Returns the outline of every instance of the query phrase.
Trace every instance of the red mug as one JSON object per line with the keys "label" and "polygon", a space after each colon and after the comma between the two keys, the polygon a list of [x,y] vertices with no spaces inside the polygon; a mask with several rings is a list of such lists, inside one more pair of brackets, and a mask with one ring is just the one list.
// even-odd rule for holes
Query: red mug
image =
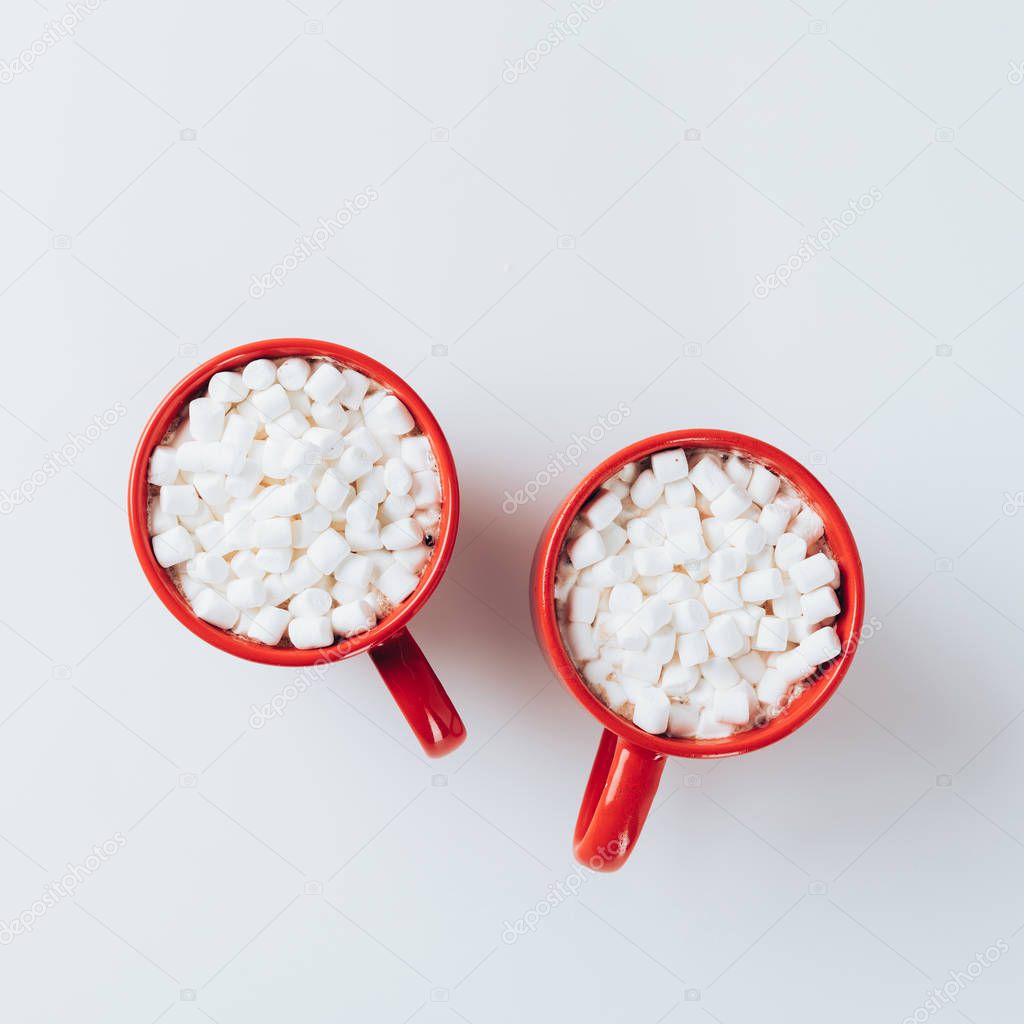
{"label": "red mug", "polygon": [[[833,695],[847,671],[856,649],[864,614],[864,578],[859,554],[847,521],[826,489],[803,465],[781,451],[755,438],[721,430],[698,429],[669,432],[643,440],[613,455],[590,473],[558,508],[542,534],[534,560],[531,587],[531,605],[535,631],[546,659],[569,691],[604,727],[575,828],[574,851],[578,860],[596,870],[613,871],[622,867],[631,853],[650,811],[668,756],[711,758],[748,753],[779,741],[812,718]],[[841,613],[835,625],[842,644],[840,655],[825,668],[820,677],[767,725],[719,739],[697,740],[650,735],[609,709],[587,686],[565,648],[556,616],[554,589],[556,571],[571,524],[594,491],[626,466],[667,448],[706,448],[736,453],[763,465],[790,482],[824,522],[826,538],[841,571]]]}
{"label": "red mug", "polygon": [[[187,374],[159,404],[142,433],[131,466],[128,497],[129,524],[135,551],[148,581],[169,611],[194,634],[221,650],[244,659],[267,664],[292,667],[318,665],[368,653],[427,755],[435,758],[450,753],[463,743],[467,735],[462,720],[432,669],[406,627],[437,587],[453,553],[459,518],[459,489],[453,456],[441,428],[425,403],[408,383],[385,366],[358,351],[322,341],[297,338],[281,338],[246,344],[217,355]],[[201,621],[153,553],[148,521],[149,501],[148,465],[154,448],[160,445],[188,402],[199,394],[214,373],[240,367],[257,358],[273,358],[288,356],[320,356],[360,371],[396,395],[403,402],[433,446],[444,499],[433,553],[413,593],[370,631],[327,647],[308,650],[267,646]]]}

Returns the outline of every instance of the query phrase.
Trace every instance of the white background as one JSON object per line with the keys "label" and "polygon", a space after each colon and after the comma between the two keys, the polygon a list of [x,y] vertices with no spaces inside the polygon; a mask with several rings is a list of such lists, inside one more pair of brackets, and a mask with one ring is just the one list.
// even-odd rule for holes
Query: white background
{"label": "white background", "polygon": [[[1021,608],[1022,247],[1024,10],[1016,3],[612,0],[517,80],[511,70],[571,7],[542,0],[108,0],[0,88],[0,329],[3,339],[1,488],[8,499],[73,434],[107,411],[113,425],[0,520],[5,668],[0,713],[0,921],[10,922],[95,845],[123,831],[126,846],[0,953],[4,1019],[22,1022],[489,1022],[579,1020],[644,1024],[927,1020],[927,993],[1001,939],[1008,949],[936,1019],[1003,1024],[1024,995]],[[543,521],[585,470],[626,443],[665,429],[723,426],[764,438],[812,465],[848,515],[864,557],[872,634],[835,699],[809,727],[767,752],[715,764],[672,762],[636,856],[619,876],[592,877],[514,944],[502,933],[574,873],[569,837],[599,731],[542,664],[527,619],[527,566]],[[366,659],[344,663],[261,731],[249,727],[250,708],[283,690],[290,673],[231,660],[182,630],[150,593],[129,545],[123,499],[130,454],[152,406],[196,363],[240,342],[285,335],[320,337],[363,349],[407,377],[436,411],[457,455],[466,506],[459,546],[444,583],[413,629],[466,718],[469,742],[443,763],[426,762]],[[380,197],[280,285],[253,299],[250,280],[279,264],[301,235],[368,188]],[[631,415],[512,516],[501,505],[621,401]],[[813,233],[874,187],[882,199],[765,298],[753,291]],[[0,15],[0,58],[10,64],[64,8],[55,0],[7,0]]]}

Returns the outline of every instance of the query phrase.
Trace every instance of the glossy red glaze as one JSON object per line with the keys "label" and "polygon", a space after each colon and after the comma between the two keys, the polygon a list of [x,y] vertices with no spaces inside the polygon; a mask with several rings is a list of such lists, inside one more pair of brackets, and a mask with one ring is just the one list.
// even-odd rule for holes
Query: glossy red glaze
{"label": "glossy red glaze", "polygon": [[[625,863],[642,828],[662,774],[665,755],[704,758],[748,753],[779,741],[812,718],[833,695],[847,671],[857,648],[864,615],[864,579],[860,557],[849,525],[830,494],[805,466],[780,450],[755,438],[720,430],[698,429],[669,432],[646,439],[616,453],[587,475],[559,507],[544,530],[535,555],[531,588],[531,607],[536,634],[545,656],[570,693],[606,728],[585,792],[575,834],[576,858],[598,870],[614,871]],[[736,453],[762,464],[789,481],[824,521],[827,542],[841,570],[841,613],[835,625],[843,651],[805,692],[768,725],[716,740],[677,739],[650,735],[606,707],[581,678],[564,646],[556,616],[554,596],[555,574],[569,528],[590,494],[627,465],[661,450],[681,447],[687,449],[707,448]]]}
{"label": "glossy red glaze", "polygon": [[[453,455],[438,422],[418,394],[399,375],[361,352],[324,341],[298,338],[280,338],[246,344],[217,355],[191,371],[162,399],[143,431],[132,462],[128,493],[129,525],[134,548],[147,579],[166,608],[195,635],[223,651],[245,659],[272,665],[298,667],[337,661],[370,651],[380,672],[394,673],[384,680],[391,690],[402,694],[399,704],[428,756],[441,756],[456,748],[465,738],[465,729],[453,705],[405,627],[436,589],[453,553],[459,521],[459,487]],[[436,457],[443,495],[442,514],[432,556],[414,592],[387,617],[366,633],[325,648],[303,650],[265,645],[217,628],[198,618],[168,573],[154,558],[147,519],[149,506],[148,464],[154,448],[160,445],[181,416],[189,400],[201,393],[214,373],[243,366],[253,359],[303,355],[324,357],[360,371],[393,392],[408,408],[421,431],[429,437]]]}

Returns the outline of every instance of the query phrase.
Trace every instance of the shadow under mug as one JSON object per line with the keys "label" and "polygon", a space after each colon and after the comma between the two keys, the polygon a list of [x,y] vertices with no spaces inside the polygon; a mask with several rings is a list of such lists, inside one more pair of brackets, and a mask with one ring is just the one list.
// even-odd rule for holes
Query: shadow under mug
{"label": "shadow under mug", "polygon": [[[602,872],[620,869],[632,852],[652,805],[668,756],[710,758],[749,753],[783,739],[814,716],[836,691],[856,652],[864,615],[864,576],[859,555],[850,527],[832,497],[809,470],[790,456],[755,438],[721,430],[695,429],[665,433],[640,441],[613,455],[590,473],[558,508],[546,526],[536,550],[531,585],[531,608],[536,635],[546,658],[567,689],[604,727],[577,821],[573,849],[578,861]],[[564,646],[556,614],[554,590],[556,572],[570,526],[591,494],[628,464],[643,459],[660,450],[677,448],[689,450],[708,448],[740,455],[763,465],[792,484],[803,499],[823,519],[826,540],[839,567],[841,612],[835,624],[842,646],[839,656],[827,665],[815,681],[768,724],[719,739],[699,740],[650,735],[609,709],[587,686]]]}
{"label": "shadow under mug", "polygon": [[[435,758],[453,752],[467,737],[462,720],[422,652],[406,627],[437,587],[453,553],[459,518],[459,489],[453,456],[441,428],[425,403],[403,378],[363,353],[328,342],[297,338],[281,338],[246,344],[217,355],[193,370],[160,402],[143,431],[131,465],[128,498],[129,525],[134,548],[147,579],[166,608],[195,635],[223,651],[246,660],[286,667],[322,666],[367,652],[427,755]],[[214,373],[241,368],[253,359],[289,356],[323,357],[363,373],[396,395],[407,406],[421,432],[431,441],[441,482],[442,509],[433,552],[414,592],[371,630],[328,647],[306,650],[265,645],[216,627],[200,619],[153,553],[148,520],[151,489],[147,479],[150,456],[176,424],[190,400],[198,396]]]}

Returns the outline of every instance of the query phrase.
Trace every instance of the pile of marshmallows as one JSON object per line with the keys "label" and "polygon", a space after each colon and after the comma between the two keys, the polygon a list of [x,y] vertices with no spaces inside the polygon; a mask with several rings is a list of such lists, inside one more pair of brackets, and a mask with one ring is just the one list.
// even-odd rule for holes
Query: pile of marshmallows
{"label": "pile of marshmallows", "polygon": [[285,635],[297,649],[320,648],[367,631],[413,592],[431,555],[443,498],[433,450],[403,402],[363,374],[323,359],[256,359],[239,372],[217,372],[209,381],[207,394],[189,402],[187,415],[166,443],[152,452],[148,480],[154,488],[150,516],[153,551],[160,566],[174,569],[181,588],[199,618],[267,645],[279,645]]}
{"label": "pile of marshmallows", "polygon": [[801,501],[790,485],[764,467],[732,454],[710,451],[691,453],[692,469],[682,449],[661,451],[643,463],[630,464],[591,497],[573,524],[557,575],[555,597],[564,640],[588,686],[614,711],[649,733],[675,737],[720,738],[769,721],[801,690],[817,668],[839,655],[841,644],[832,623],[840,611],[836,590],[840,583],[838,566],[823,547],[823,520]]}

